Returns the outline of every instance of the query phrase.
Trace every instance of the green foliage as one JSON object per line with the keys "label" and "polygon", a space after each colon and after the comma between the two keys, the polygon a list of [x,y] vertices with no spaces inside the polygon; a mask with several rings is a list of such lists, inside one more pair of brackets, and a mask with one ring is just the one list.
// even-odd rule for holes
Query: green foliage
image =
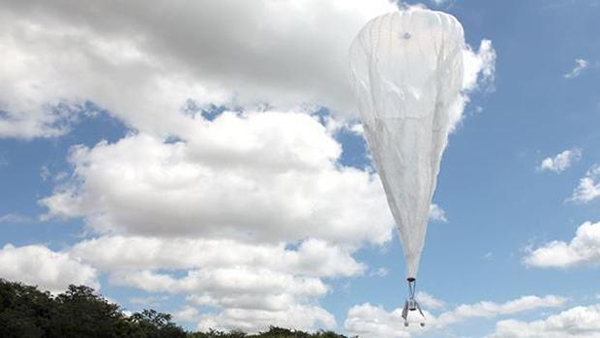
{"label": "green foliage", "polygon": [[45,328],[49,327],[53,313],[52,298],[48,292],[40,292],[37,288],[16,283],[8,283],[0,279],[0,337],[5,337],[9,338],[14,337],[40,337],[44,336]]}
{"label": "green foliage", "polygon": [[122,332],[124,316],[120,311],[118,306],[110,303],[100,295],[95,294],[93,289],[85,286],[77,286],[71,285],[66,292],[59,295],[54,299],[54,314],[51,326],[49,332],[51,336],[60,337],[116,337]]}
{"label": "green foliage", "polygon": [[157,312],[153,310],[145,310],[141,313],[136,313],[129,317],[125,316],[118,305],[110,303],[103,297],[95,293],[93,289],[85,286],[69,286],[68,290],[54,297],[49,293],[41,291],[34,287],[7,281],[0,279],[0,337],[7,338],[19,337],[28,338],[51,338],[55,337],[68,338],[95,337],[100,338],[124,337],[139,338],[173,338],[186,337],[186,332],[180,327],[171,322],[171,315]]}
{"label": "green foliage", "polygon": [[135,329],[135,334],[130,336],[137,337],[146,337],[150,338],[171,337],[175,338],[182,337],[186,337],[186,333],[182,329],[171,322],[171,315],[169,314],[160,313],[154,310],[145,310],[141,313],[136,313],[127,319]]}
{"label": "green foliage", "polygon": [[311,335],[307,333],[300,331],[293,331],[288,329],[276,327],[271,326],[268,332],[265,332],[261,333],[256,337],[275,338],[283,337],[288,338],[304,338],[311,337]]}
{"label": "green foliage", "polygon": [[193,338],[267,338],[347,338],[346,336],[340,335],[330,331],[320,331],[312,334],[301,331],[271,326],[268,331],[259,333],[254,335],[249,335],[241,331],[234,330],[227,333],[220,331],[212,330],[204,333],[200,332],[192,333],[188,333],[188,337]]}
{"label": "green foliage", "polygon": [[268,338],[348,338],[330,331],[322,331],[310,333],[271,326],[268,331],[255,334],[248,334],[238,330],[226,332],[211,329],[207,332],[186,332],[171,321],[171,315],[147,309],[127,317],[118,306],[109,302],[90,287],[71,285],[65,292],[54,297],[48,292],[43,292],[32,286],[7,281],[0,278],[0,338],[84,338],[88,337],[101,338],[117,337],[130,338]]}

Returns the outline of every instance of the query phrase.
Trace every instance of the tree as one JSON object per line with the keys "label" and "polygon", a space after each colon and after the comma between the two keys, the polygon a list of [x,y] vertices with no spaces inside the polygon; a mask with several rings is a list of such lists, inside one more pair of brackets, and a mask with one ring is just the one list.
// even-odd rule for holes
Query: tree
{"label": "tree", "polygon": [[49,292],[41,292],[35,287],[29,286],[19,283],[13,283],[0,279],[0,337],[4,337],[8,338],[15,337],[40,337],[44,335],[51,322],[53,311],[53,301]]}
{"label": "tree", "polygon": [[181,338],[186,337],[185,331],[171,321],[171,315],[151,310],[145,310],[140,313],[136,313],[129,317],[125,316],[118,305],[109,302],[90,287],[70,285],[67,291],[54,297],[48,292],[42,292],[35,287],[0,279],[0,337],[13,338],[20,337],[29,338],[54,337],[69,338],[90,337],[159,338]]}
{"label": "tree", "polygon": [[134,313],[131,317],[127,318],[129,322],[134,324],[133,329],[134,327],[133,337],[162,338],[162,337],[171,338],[186,337],[186,332],[171,321],[171,315],[169,314],[161,313],[154,310],[144,310],[140,313]]}
{"label": "tree", "polygon": [[55,299],[55,312],[49,332],[51,336],[68,338],[69,337],[116,337],[122,335],[126,327],[124,320],[124,316],[120,310],[118,305],[110,303],[102,296],[94,293],[92,288],[85,286],[80,286],[70,285],[65,293],[59,294]]}
{"label": "tree", "polygon": [[129,316],[125,315],[118,305],[111,303],[90,287],[70,285],[65,292],[54,297],[47,291],[42,292],[35,287],[13,282],[9,282],[0,278],[0,338],[71,338],[88,337],[101,338],[105,337],[130,338],[309,338],[347,338],[330,331],[321,331],[311,334],[301,331],[271,326],[268,331],[250,335],[239,330],[225,332],[211,329],[207,332],[186,332],[170,320],[172,315],[147,309]]}

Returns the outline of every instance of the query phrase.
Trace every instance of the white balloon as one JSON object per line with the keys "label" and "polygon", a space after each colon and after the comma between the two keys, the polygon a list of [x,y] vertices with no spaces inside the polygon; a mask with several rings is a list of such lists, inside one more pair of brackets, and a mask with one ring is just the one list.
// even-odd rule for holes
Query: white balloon
{"label": "white balloon", "polygon": [[420,8],[411,8],[380,16],[368,22],[355,39],[350,49],[350,68],[366,138],[384,187],[389,205],[401,237],[408,278],[416,278],[426,234],[429,210],[436,184],[443,152],[447,144],[450,122],[450,110],[460,97],[463,72],[463,60],[464,38],[463,29],[458,20],[449,14]]}

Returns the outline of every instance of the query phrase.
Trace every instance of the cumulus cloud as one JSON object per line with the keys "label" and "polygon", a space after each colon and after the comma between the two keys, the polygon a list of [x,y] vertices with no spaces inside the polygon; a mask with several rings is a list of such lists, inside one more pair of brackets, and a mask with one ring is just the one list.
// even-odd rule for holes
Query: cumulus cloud
{"label": "cumulus cloud", "polygon": [[[266,103],[270,106],[287,107],[305,104],[325,106],[345,116],[355,116],[354,100],[349,87],[346,65],[348,48],[357,31],[372,17],[396,9],[396,4],[387,0],[364,1],[356,0],[304,0],[295,2],[262,0],[241,4],[233,0],[194,3],[161,1],[149,7],[144,1],[106,1],[90,6],[74,0],[44,1],[24,1],[9,0],[0,11],[0,46],[6,53],[0,71],[5,84],[0,90],[0,136],[28,138],[42,136],[49,137],[65,133],[89,100],[98,104],[136,129],[151,133],[169,134],[186,120],[178,112],[189,98],[205,104],[224,104],[247,107]],[[465,90],[469,90],[492,82],[494,70],[495,53],[489,40],[483,40],[477,53],[468,48],[465,52]],[[455,120],[460,120],[465,101],[454,110]]]}
{"label": "cumulus cloud", "polygon": [[[208,306],[220,310],[215,314],[203,314],[196,318],[199,329],[206,330],[210,328],[227,330],[238,329],[254,332],[267,328],[271,325],[288,326],[304,329],[335,326],[335,319],[329,312],[313,302],[327,293],[330,289],[319,278],[296,276],[291,274],[273,271],[266,268],[257,269],[240,266],[225,268],[205,268],[201,270],[189,270],[185,277],[178,278],[162,273],[147,271],[125,272],[112,274],[111,279],[113,284],[132,286],[151,292],[166,292],[176,294],[186,294],[188,301],[199,306]],[[188,310],[185,315],[192,315],[193,311]]]}
{"label": "cumulus cloud", "polygon": [[248,267],[233,267],[229,268],[217,268],[198,270],[190,270],[185,277],[177,278],[167,274],[154,272],[147,270],[112,274],[112,279],[117,284],[134,286],[147,291],[177,293],[195,293],[189,298],[198,304],[222,307],[233,307],[270,310],[280,310],[289,307],[296,296],[304,296],[317,297],[325,295],[329,289],[320,279],[312,277],[299,277],[266,269],[252,269]]}
{"label": "cumulus cloud", "polygon": [[600,264],[600,223],[584,222],[577,230],[575,236],[570,242],[560,241],[553,241],[546,244],[529,252],[523,261],[528,265],[538,267],[551,267],[566,268],[586,264]]}
{"label": "cumulus cloud", "polygon": [[225,329],[237,328],[249,332],[255,332],[257,327],[263,328],[267,328],[274,323],[282,327],[292,327],[302,329],[318,327],[328,329],[332,329],[337,325],[333,315],[320,307],[308,305],[295,305],[278,312],[268,311],[249,311],[245,309],[229,309],[216,314],[206,314],[201,316],[197,329],[201,331],[206,331],[210,328]]}
{"label": "cumulus cloud", "polygon": [[549,338],[568,338],[572,337],[583,338],[596,338],[600,337],[600,304],[574,307],[541,320],[529,322],[514,320],[504,320],[497,323],[495,332],[487,337],[489,338],[536,338],[540,337]]}
{"label": "cumulus cloud", "polygon": [[101,143],[92,148],[77,147],[72,150],[70,160],[74,167],[75,177],[71,182],[40,202],[49,209],[49,215],[68,217],[85,216],[89,225],[98,232],[170,236],[192,235],[216,238],[230,238],[255,242],[297,241],[310,236],[337,243],[356,244],[365,242],[382,243],[390,239],[393,225],[382,187],[376,175],[371,172],[335,165],[341,153],[340,146],[316,120],[305,114],[267,112],[246,114],[224,113],[213,121],[195,120],[188,123],[190,130],[185,142],[168,143],[145,134],[132,135],[113,144]]}
{"label": "cumulus cloud", "polygon": [[[390,338],[411,337],[410,333],[411,327],[405,328],[403,324],[403,320],[401,316],[402,309],[397,309],[391,312],[387,312],[383,307],[371,305],[370,303],[363,304],[354,306],[348,310],[344,324],[344,327],[350,334],[362,337],[373,337]],[[427,312],[425,316],[429,317]]]}
{"label": "cumulus cloud", "polygon": [[448,221],[446,217],[445,212],[440,206],[436,204],[432,204],[430,207],[429,214],[429,219],[435,221],[443,222],[447,222]]}
{"label": "cumulus cloud", "polygon": [[[353,259],[350,252],[316,239],[305,240],[294,249],[282,244],[253,244],[223,240],[105,236],[99,238],[82,241],[69,250],[69,254],[109,274],[111,284],[131,286],[150,292],[182,294],[195,306],[209,306],[219,311],[212,314],[200,313],[197,308],[189,305],[175,314],[178,319],[197,322],[199,329],[241,329],[254,332],[276,325],[308,329],[319,327],[331,328],[335,325],[334,317],[317,304],[318,300],[328,293],[330,288],[322,279],[362,274],[366,267]],[[185,276],[175,276],[171,271],[186,269]]]}
{"label": "cumulus cloud", "polygon": [[440,309],[444,308],[445,304],[442,300],[438,299],[427,293],[422,291],[419,291],[415,296],[418,302],[424,307],[430,309]]}
{"label": "cumulus cloud", "polygon": [[382,306],[375,306],[368,303],[352,307],[348,312],[344,327],[349,333],[365,337],[383,337],[387,338],[402,337],[409,337],[424,330],[438,330],[453,324],[475,318],[493,318],[498,316],[522,312],[539,308],[549,308],[562,306],[567,300],[562,297],[549,295],[544,297],[532,296],[526,296],[504,303],[498,303],[485,301],[473,304],[462,304],[451,310],[442,313],[437,317],[430,313],[425,311],[427,325],[423,328],[415,326],[404,327],[401,315],[402,309],[398,308],[389,313]]}
{"label": "cumulus cloud", "polygon": [[[213,314],[202,314],[198,319],[199,327],[258,330],[274,325],[287,325],[310,330],[313,325],[331,325],[333,317],[317,303],[330,290],[324,279],[363,274],[367,267],[353,258],[352,254],[365,243],[381,244],[390,241],[393,225],[381,184],[373,171],[340,166],[341,146],[317,119],[303,113],[284,112],[224,112],[211,121],[198,117],[188,121],[181,140],[167,141],[148,134],[136,133],[111,144],[102,142],[91,148],[80,146],[73,148],[69,157],[74,169],[73,175],[40,203],[48,208],[47,217],[83,217],[90,228],[102,236],[79,242],[68,253],[108,274],[110,283],[131,286],[151,292],[184,294],[191,303],[216,309]],[[293,313],[315,313],[306,318]]]}
{"label": "cumulus cloud", "polygon": [[[221,240],[106,236],[80,242],[70,250],[69,254],[108,273],[111,284],[134,287],[153,293],[168,293],[185,295],[188,302],[196,306],[188,305],[176,316],[182,320],[198,322],[198,329],[241,329],[253,332],[265,329],[272,325],[287,326],[301,329],[328,328],[335,326],[335,319],[330,313],[318,305],[318,300],[327,294],[330,288],[323,279],[363,274],[366,267],[352,258],[351,252],[317,239],[307,239],[294,248],[281,244],[260,244]],[[197,311],[199,306],[212,308],[218,310],[210,314]]]}
{"label": "cumulus cloud", "polygon": [[473,304],[463,304],[450,311],[443,313],[434,320],[434,326],[442,327],[472,318],[492,318],[497,316],[511,314],[541,308],[561,307],[566,302],[567,298],[551,295],[542,297],[536,296],[525,296],[503,303],[499,303],[484,301]]}
{"label": "cumulus cloud", "polygon": [[497,56],[491,40],[485,39],[480,42],[480,46],[476,52],[469,45],[463,53],[465,73],[463,79],[463,90],[469,93],[475,90],[485,90],[490,91],[494,89],[493,84],[495,77],[495,64]]}
{"label": "cumulus cloud", "polygon": [[[347,80],[346,67],[347,50],[354,35],[366,21],[376,15],[394,10],[397,6],[388,0],[365,1],[355,0],[304,0],[296,2],[261,0],[241,4],[233,0],[193,3],[160,1],[149,7],[144,1],[107,1],[90,6],[74,0],[61,0],[51,3],[44,1],[6,1],[0,12],[0,47],[6,52],[0,71],[5,85],[0,88],[1,109],[5,112],[0,121],[0,135],[7,137],[53,136],[68,131],[68,122],[75,108],[87,99],[99,104],[139,130],[162,132],[184,121],[176,113],[188,97],[204,103],[229,103],[243,106],[266,103],[273,106],[286,106],[307,103],[323,105],[339,111],[353,111],[353,101]],[[61,105],[72,109],[55,109]]]}
{"label": "cumulus cloud", "polygon": [[575,67],[568,73],[563,76],[568,79],[574,78],[580,75],[584,70],[588,68],[589,64],[588,60],[582,59],[576,59],[575,62]]}
{"label": "cumulus cloud", "polygon": [[8,280],[22,282],[27,284],[38,285],[41,289],[50,291],[54,293],[58,293],[66,290],[69,284],[81,285],[82,284],[97,288],[99,287],[96,270],[90,266],[81,262],[77,259],[70,257],[67,253],[55,252],[42,245],[32,245],[17,247],[7,243],[0,251],[0,276]]}
{"label": "cumulus cloud", "polygon": [[479,50],[474,50],[471,46],[467,45],[463,53],[464,77],[463,75],[462,94],[460,99],[456,100],[453,106],[449,108],[450,112],[450,131],[453,132],[463,119],[465,106],[470,102],[470,97],[473,93],[478,91],[485,92],[490,92],[494,90],[496,52],[492,44],[491,40],[485,39],[480,42]]}
{"label": "cumulus cloud", "polygon": [[[340,246],[334,246],[317,239],[307,239],[294,248],[283,244],[247,243],[221,239],[217,240],[146,237],[105,236],[80,242],[68,251],[71,255],[108,273],[111,284],[131,286],[150,292],[184,294],[189,302],[198,306],[211,307],[219,311],[212,314],[194,312],[189,305],[181,316],[197,322],[199,329],[239,329],[254,331],[266,329],[270,325],[289,326],[304,329],[319,327],[329,328],[335,325],[334,317],[318,305],[318,300],[328,293],[330,288],[322,279],[362,274],[366,267],[352,258],[351,252]],[[170,272],[183,269],[187,272],[182,277]]]}
{"label": "cumulus cloud", "polygon": [[175,321],[184,322],[198,322],[200,316],[200,312],[197,308],[187,305],[186,305],[173,313],[173,317]]}
{"label": "cumulus cloud", "polygon": [[549,170],[554,172],[559,173],[569,168],[573,164],[581,159],[582,153],[581,149],[573,148],[575,149],[566,150],[560,153],[554,157],[548,157],[544,159],[538,167],[538,170],[543,171]]}
{"label": "cumulus cloud", "polygon": [[352,276],[362,274],[366,268],[364,264],[358,262],[351,256],[351,252],[339,246],[330,245],[322,240],[314,239],[304,240],[296,249],[286,248],[285,244],[252,244],[225,239],[213,240],[208,239],[164,238],[132,236],[105,236],[79,242],[70,249],[70,254],[92,265],[101,271],[109,272],[118,270],[141,269],[155,270],[160,269],[180,269],[246,266],[253,269],[268,267],[272,270],[296,274],[323,277]]}
{"label": "cumulus cloud", "polygon": [[589,169],[586,173],[584,177],[580,179],[579,185],[576,187],[571,197],[567,201],[573,202],[586,203],[590,202],[600,196],[600,164],[596,164]]}

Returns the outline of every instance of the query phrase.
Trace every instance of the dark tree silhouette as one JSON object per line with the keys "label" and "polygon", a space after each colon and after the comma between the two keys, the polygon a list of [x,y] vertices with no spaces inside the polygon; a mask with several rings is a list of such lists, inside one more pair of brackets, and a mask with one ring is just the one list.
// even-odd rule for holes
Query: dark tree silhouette
{"label": "dark tree silhouette", "polygon": [[51,323],[54,309],[53,304],[53,300],[49,292],[41,292],[35,287],[25,285],[17,283],[9,283],[0,279],[0,337],[43,337]]}
{"label": "dark tree silhouette", "polygon": [[66,292],[61,294],[56,297],[54,302],[55,308],[54,315],[50,332],[50,336],[63,337],[115,337],[121,334],[126,325],[124,325],[124,316],[120,311],[118,305],[112,304],[101,296],[94,293],[92,288],[85,286],[77,286],[71,285]]}
{"label": "dark tree silhouette", "polygon": [[70,285],[66,291],[54,297],[48,291],[40,291],[35,287],[0,279],[0,338],[96,338],[112,337],[137,338],[264,338],[348,338],[330,331],[322,331],[311,333],[272,326],[267,331],[256,334],[248,334],[238,330],[226,332],[211,329],[207,332],[187,332],[172,322],[170,314],[161,313],[150,309],[127,316],[122,311],[119,306],[108,301],[90,287]]}
{"label": "dark tree silhouette", "polygon": [[105,337],[160,338],[172,338],[186,337],[186,332],[180,327],[171,322],[171,315],[148,310],[128,316],[124,315],[118,305],[109,302],[90,287],[70,285],[67,291],[54,297],[48,292],[43,292],[34,287],[18,283],[10,282],[0,279],[0,337],[7,338],[33,338],[42,337],[81,338],[88,337],[101,338]]}

